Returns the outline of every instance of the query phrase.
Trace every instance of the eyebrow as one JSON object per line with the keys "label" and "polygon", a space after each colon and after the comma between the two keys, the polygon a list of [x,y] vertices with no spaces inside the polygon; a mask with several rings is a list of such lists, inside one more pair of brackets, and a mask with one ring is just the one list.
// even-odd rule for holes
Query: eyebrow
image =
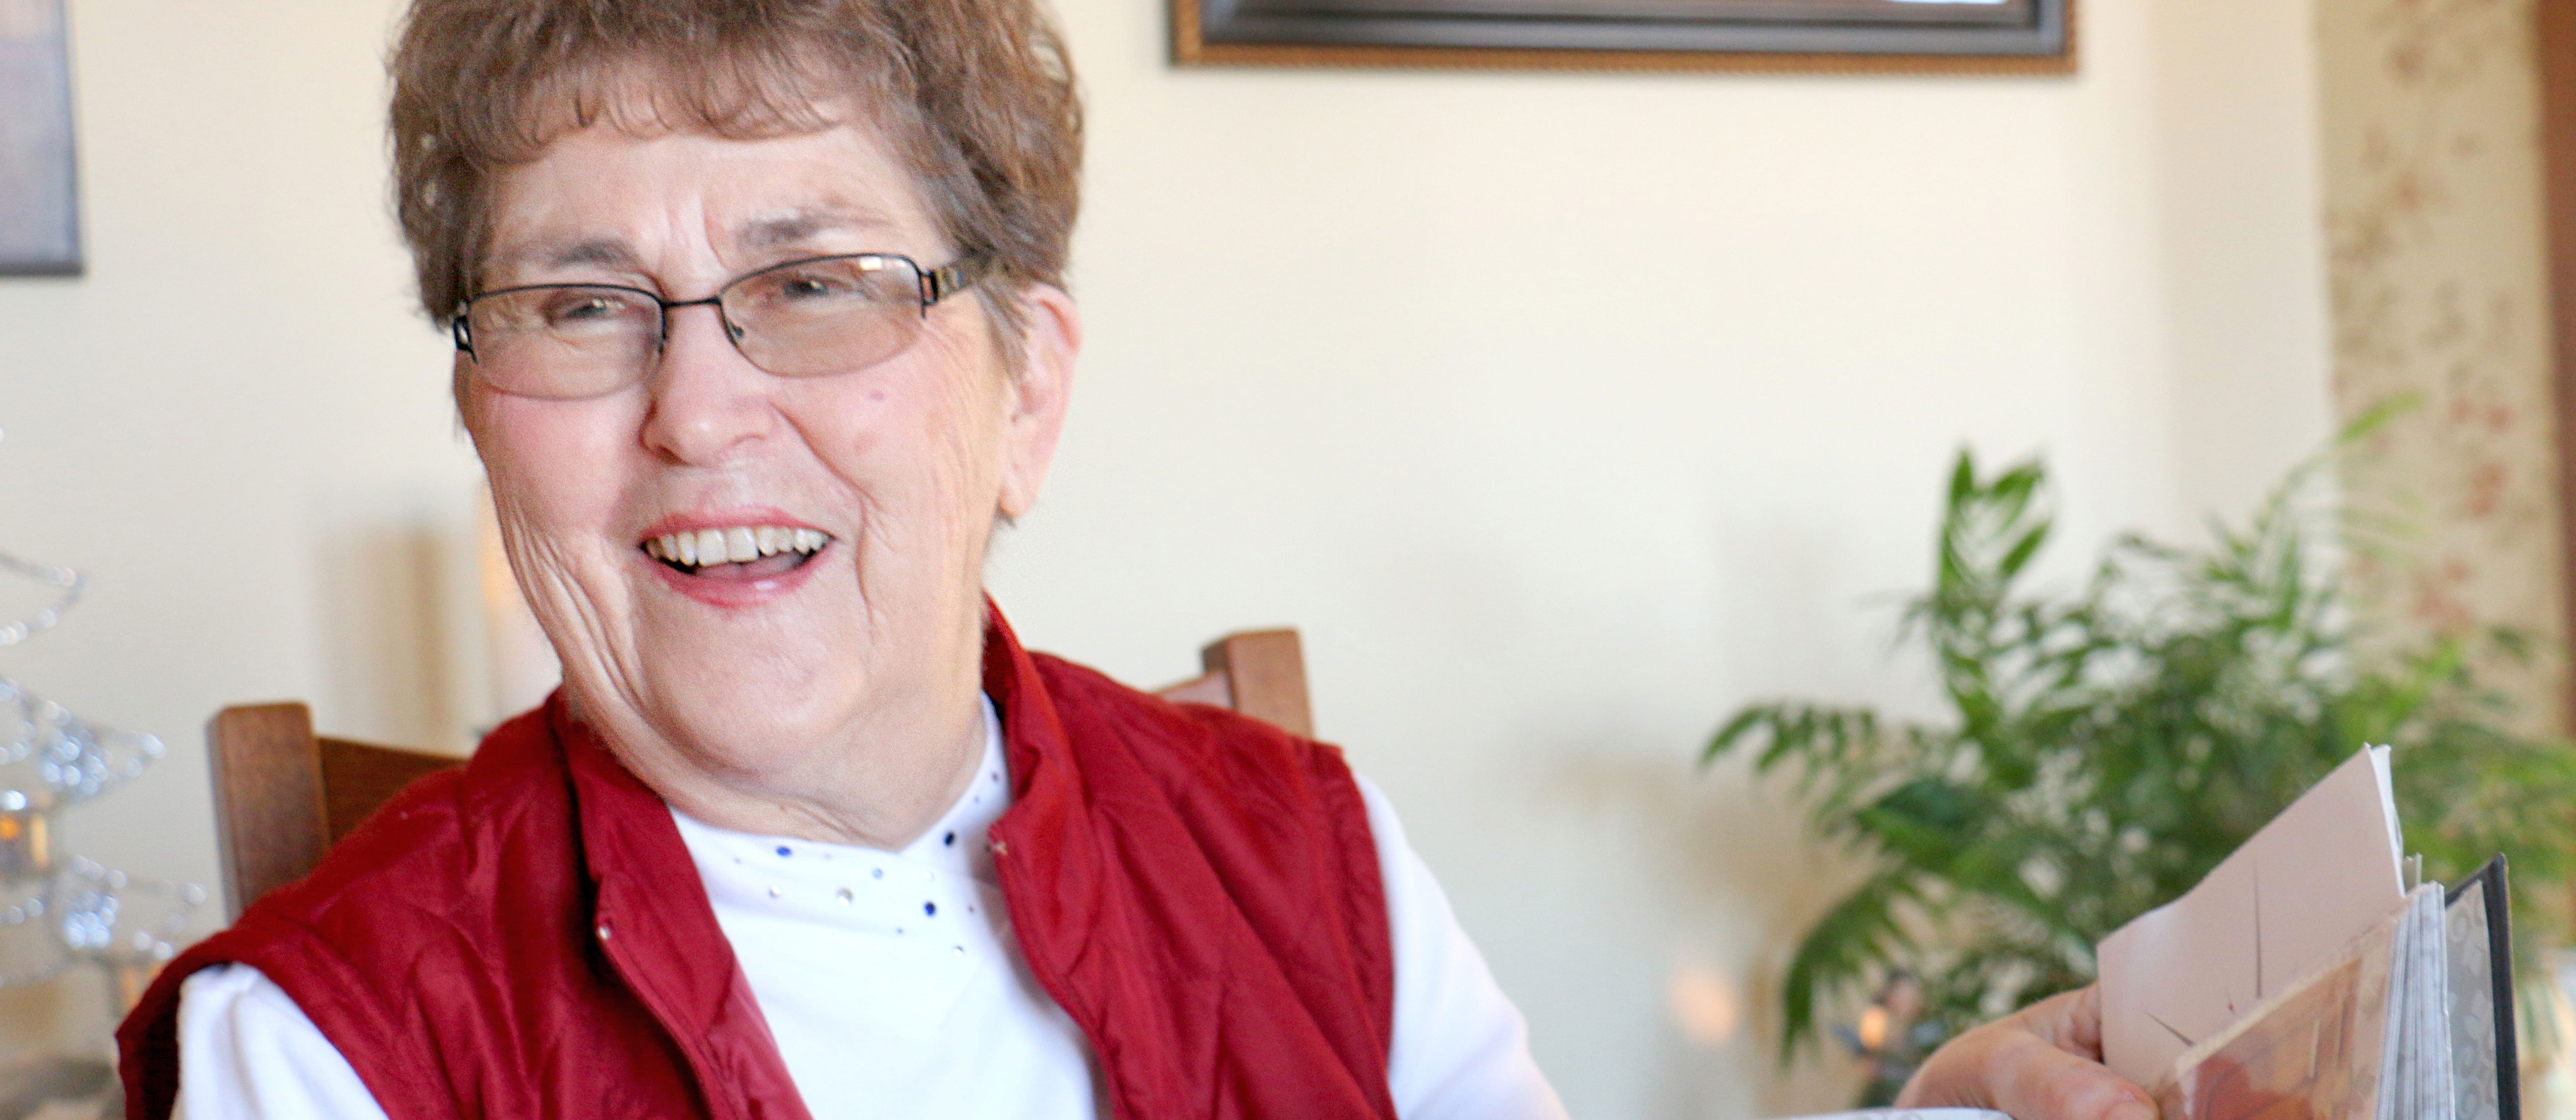
{"label": "eyebrow", "polygon": [[882,230],[891,228],[892,223],[880,214],[866,209],[838,205],[821,208],[797,210],[781,215],[759,219],[746,224],[737,232],[737,242],[742,249],[759,251],[802,244],[822,233],[853,229]]}
{"label": "eyebrow", "polygon": [[515,275],[523,270],[554,271],[580,266],[594,266],[636,272],[643,271],[631,248],[621,239],[608,236],[595,236],[568,242],[519,245],[495,254],[479,269],[486,277]]}
{"label": "eyebrow", "polygon": [[549,268],[563,268],[582,265],[635,269],[640,267],[631,249],[623,240],[607,237],[594,237],[522,255],[522,259],[542,255],[543,264]]}
{"label": "eyebrow", "polygon": [[[802,244],[824,233],[845,230],[891,230],[893,222],[874,211],[853,206],[833,205],[810,209],[802,209],[751,221],[739,228],[736,239],[741,249],[760,252]],[[595,236],[562,243],[532,245],[494,257],[492,264],[506,271],[511,266],[530,266],[549,272],[588,265],[640,273],[646,270],[625,239],[612,236]]]}

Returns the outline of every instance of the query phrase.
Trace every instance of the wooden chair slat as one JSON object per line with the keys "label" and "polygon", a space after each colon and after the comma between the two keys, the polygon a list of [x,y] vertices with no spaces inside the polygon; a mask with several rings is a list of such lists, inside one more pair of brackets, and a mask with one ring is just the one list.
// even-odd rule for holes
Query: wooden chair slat
{"label": "wooden chair slat", "polygon": [[1314,730],[1300,638],[1294,628],[1237,633],[1220,639],[1201,650],[1203,665],[1212,674],[1226,675],[1230,683],[1230,706],[1236,711],[1304,737],[1313,737]]}
{"label": "wooden chair slat", "polygon": [[1173,702],[1196,703],[1229,708],[1234,707],[1233,692],[1228,673],[1218,670],[1157,690],[1156,695]]}
{"label": "wooden chair slat", "polygon": [[235,917],[255,899],[310,872],[329,845],[321,791],[322,776],[308,708],[299,702],[230,707],[217,714],[208,728],[213,797],[228,917]]}
{"label": "wooden chair slat", "polygon": [[463,758],[417,752],[348,740],[324,737],[317,740],[329,843],[336,843],[416,779],[464,765]]}

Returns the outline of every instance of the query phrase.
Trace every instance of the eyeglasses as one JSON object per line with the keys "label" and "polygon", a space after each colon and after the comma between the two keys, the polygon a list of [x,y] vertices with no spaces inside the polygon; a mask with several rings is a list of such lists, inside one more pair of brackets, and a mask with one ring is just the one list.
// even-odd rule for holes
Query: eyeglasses
{"label": "eyeglasses", "polygon": [[484,293],[460,304],[450,322],[458,350],[469,357],[478,376],[500,392],[548,399],[575,399],[602,395],[634,385],[647,375],[667,342],[672,309],[712,305],[731,344],[754,366],[780,377],[813,377],[853,371],[893,357],[916,341],[931,306],[980,282],[988,271],[988,258],[970,254],[943,268],[927,271],[904,255],[870,253],[812,258],[775,265],[730,281],[711,297],[676,301],[627,285],[534,284]]}

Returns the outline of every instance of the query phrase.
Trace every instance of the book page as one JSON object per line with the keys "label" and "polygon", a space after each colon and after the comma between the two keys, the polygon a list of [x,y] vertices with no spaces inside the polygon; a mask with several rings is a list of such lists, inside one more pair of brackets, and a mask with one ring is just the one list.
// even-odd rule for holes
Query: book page
{"label": "book page", "polygon": [[2224,1031],[2244,1011],[2298,983],[2398,910],[2404,899],[2399,851],[2388,810],[2385,747],[2364,749],[2302,796],[2183,897],[2130,923],[2106,939],[2098,949],[2106,1064],[2141,1085],[2155,1085],[2187,1049]]}
{"label": "book page", "polygon": [[2182,1055],[2170,1075],[2153,1084],[2162,1120],[2349,1120],[2380,1115],[2387,1084],[2382,1076],[2392,964],[2405,914],[2391,915],[2338,957]]}

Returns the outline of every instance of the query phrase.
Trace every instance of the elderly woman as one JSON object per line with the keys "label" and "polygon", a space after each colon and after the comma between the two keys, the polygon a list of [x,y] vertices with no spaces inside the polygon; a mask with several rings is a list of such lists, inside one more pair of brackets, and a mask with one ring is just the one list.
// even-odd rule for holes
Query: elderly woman
{"label": "elderly woman", "polygon": [[[313,877],[271,895],[167,969],[122,1031],[130,1115],[194,1117],[1389,1117],[1494,1120],[1562,1115],[1506,1002],[1381,797],[1330,749],[1220,710],[1170,704],[1020,646],[980,586],[992,533],[1035,502],[1063,423],[1082,326],[1062,283],[1077,200],[1080,114],[1063,48],[1031,0],[417,0],[392,61],[399,210],[427,310],[454,331],[456,401],[489,475],[512,568],[566,669],[558,695],[491,734],[466,769],[419,783],[336,848]],[[2143,1115],[2138,1092],[2094,1065],[2090,1002],[2058,1000],[1955,1042],[1909,1091],[1913,1104],[1974,1103],[2064,1120]]]}

